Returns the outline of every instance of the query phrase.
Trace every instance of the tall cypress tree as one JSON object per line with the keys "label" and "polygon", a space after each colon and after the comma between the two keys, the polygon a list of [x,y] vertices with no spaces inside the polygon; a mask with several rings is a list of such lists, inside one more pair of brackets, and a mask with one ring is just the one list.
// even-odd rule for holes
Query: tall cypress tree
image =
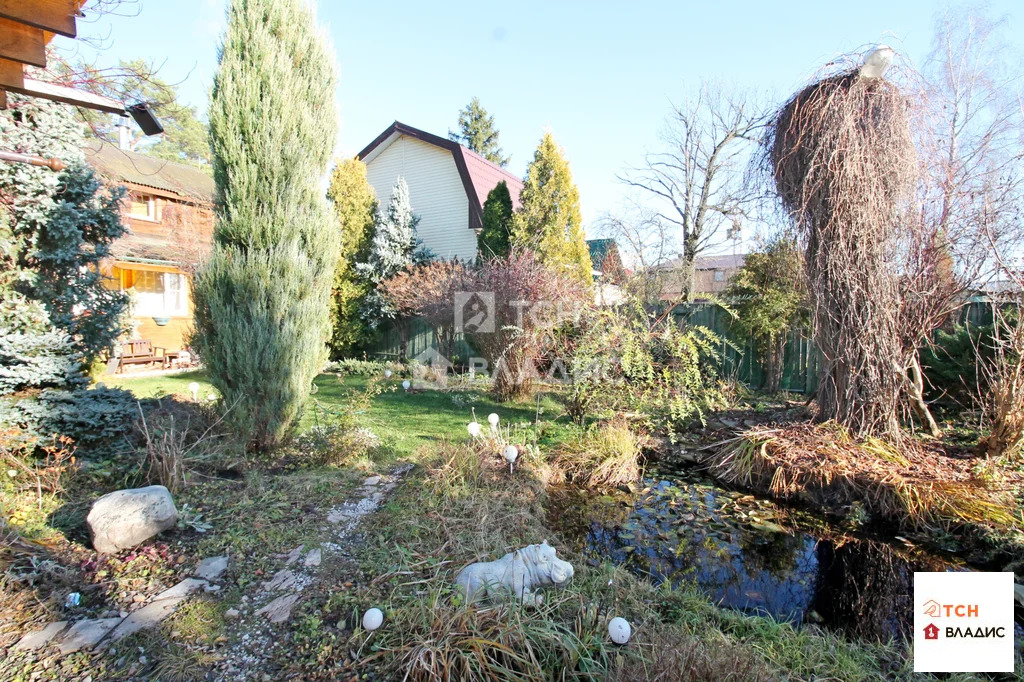
{"label": "tall cypress tree", "polygon": [[230,409],[229,419],[254,450],[265,451],[280,443],[297,423],[310,392],[313,379],[326,362],[331,282],[337,258],[337,234],[319,183],[327,168],[336,134],[334,59],[314,23],[314,17],[302,0],[232,0],[209,112],[217,213],[213,252],[195,280],[195,346]]}
{"label": "tall cypress tree", "polygon": [[523,189],[520,195],[521,207],[513,219],[512,238],[514,244],[535,251],[542,262],[585,284],[592,282],[592,266],[583,228],[579,202],[579,193],[573,181],[568,162],[550,133],[545,133],[528,168]]}
{"label": "tall cypress tree", "polygon": [[473,151],[490,161],[504,167],[508,162],[510,157],[503,155],[503,151],[498,142],[499,132],[494,125],[494,117],[488,113],[481,105],[478,97],[473,97],[470,102],[459,114],[459,132],[449,132],[449,138],[464,145]]}
{"label": "tall cypress tree", "polygon": [[500,181],[490,192],[483,206],[482,228],[478,237],[478,249],[480,257],[484,259],[508,254],[510,246],[513,211],[513,206],[511,196],[505,181]]}
{"label": "tall cypress tree", "polygon": [[340,233],[340,251],[334,278],[331,306],[332,332],[330,344],[332,357],[341,357],[361,341],[366,333],[366,327],[359,315],[359,307],[367,292],[366,283],[357,275],[356,264],[368,260],[371,243],[374,236],[374,220],[377,204],[373,189],[367,181],[365,164],[354,158],[340,161],[332,173],[328,193]]}

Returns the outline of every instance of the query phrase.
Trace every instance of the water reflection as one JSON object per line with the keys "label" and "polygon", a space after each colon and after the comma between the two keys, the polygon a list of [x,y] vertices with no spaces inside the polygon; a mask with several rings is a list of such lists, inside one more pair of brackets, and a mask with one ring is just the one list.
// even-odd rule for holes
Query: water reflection
{"label": "water reflection", "polygon": [[646,481],[649,489],[635,496],[594,496],[585,492],[565,491],[556,496],[549,516],[569,541],[598,560],[609,559],[659,582],[693,582],[721,605],[799,623],[809,621],[822,623],[858,638],[885,640],[907,636],[912,618],[912,583],[914,570],[946,570],[945,563],[926,557],[907,558],[886,544],[865,540],[842,540],[840,545],[801,529],[795,515],[766,501],[716,488],[706,482],[678,479]]}

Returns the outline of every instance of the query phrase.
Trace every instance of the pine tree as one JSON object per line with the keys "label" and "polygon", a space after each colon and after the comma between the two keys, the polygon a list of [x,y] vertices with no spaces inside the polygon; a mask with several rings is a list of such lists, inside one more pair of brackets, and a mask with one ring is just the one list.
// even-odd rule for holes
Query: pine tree
{"label": "pine tree", "polygon": [[413,213],[406,181],[400,176],[393,189],[386,211],[379,215],[367,260],[356,265],[358,274],[368,290],[360,309],[361,318],[372,329],[376,329],[384,320],[396,318],[396,311],[378,289],[380,283],[398,273],[421,258],[417,254],[416,226],[419,219]]}
{"label": "pine tree", "polygon": [[449,132],[449,138],[464,145],[486,159],[503,167],[508,163],[510,157],[504,156],[498,142],[499,132],[494,126],[494,117],[488,113],[481,105],[478,97],[473,97],[470,102],[459,114],[459,133]]}
{"label": "pine tree", "polygon": [[210,122],[217,214],[213,252],[194,282],[196,332],[193,341],[228,409],[228,419],[254,450],[265,451],[282,442],[299,420],[316,376],[327,359],[330,289],[337,258],[338,238],[319,183],[329,162],[336,133],[334,60],[303,0],[232,0],[211,99]]}
{"label": "pine tree", "polygon": [[500,181],[489,194],[483,206],[482,228],[478,237],[478,250],[481,258],[485,259],[497,256],[503,256],[508,253],[510,246],[513,211],[513,205],[509,190],[505,181]]}
{"label": "pine tree", "polygon": [[568,162],[550,132],[545,134],[528,167],[523,189],[520,195],[521,207],[513,219],[512,238],[513,244],[536,251],[541,262],[584,284],[592,282],[592,267],[583,229],[579,203],[579,193],[573,181]]}
{"label": "pine tree", "polygon": [[366,165],[356,159],[345,159],[336,166],[332,174],[328,194],[340,232],[340,251],[335,273],[331,304],[332,334],[330,344],[333,357],[340,357],[349,352],[362,340],[366,333],[366,328],[359,316],[359,307],[366,294],[365,282],[357,276],[356,265],[368,259],[374,232],[374,221],[377,205],[373,189],[366,180]]}

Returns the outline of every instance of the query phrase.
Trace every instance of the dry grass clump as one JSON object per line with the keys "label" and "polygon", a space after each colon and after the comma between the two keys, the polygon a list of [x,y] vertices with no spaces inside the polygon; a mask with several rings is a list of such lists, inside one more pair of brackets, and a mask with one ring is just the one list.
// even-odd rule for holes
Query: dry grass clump
{"label": "dry grass clump", "polygon": [[608,487],[636,481],[641,477],[643,469],[641,459],[646,437],[633,431],[624,420],[615,420],[592,426],[560,446],[555,455],[553,466],[562,472],[568,481],[588,487]]}
{"label": "dry grass clump", "polygon": [[638,634],[631,644],[638,650],[639,656],[619,657],[608,679],[624,682],[643,680],[651,682],[676,682],[680,680],[699,680],[709,682],[766,682],[778,679],[777,672],[771,670],[762,659],[754,654],[751,648],[737,645],[727,641],[708,643],[674,629],[656,628]]}
{"label": "dry grass clump", "polygon": [[1022,525],[1022,518],[1009,481],[997,486],[977,479],[972,473],[970,460],[951,458],[909,439],[897,447],[875,438],[856,439],[843,426],[831,422],[820,425],[797,424],[781,428],[758,427],[720,444],[709,459],[710,468],[723,480],[764,492],[781,499],[810,503],[835,513],[844,513],[852,504],[861,504],[873,517],[911,526],[966,524],[1004,529]]}
{"label": "dry grass clump", "polygon": [[166,398],[161,400],[157,407],[146,412],[139,404],[139,417],[135,422],[136,440],[140,444],[141,466],[146,481],[166,486],[172,493],[180,491],[192,470],[216,458],[223,458],[226,449],[224,444],[228,441],[227,429],[223,426],[224,414],[219,414],[210,406]]}

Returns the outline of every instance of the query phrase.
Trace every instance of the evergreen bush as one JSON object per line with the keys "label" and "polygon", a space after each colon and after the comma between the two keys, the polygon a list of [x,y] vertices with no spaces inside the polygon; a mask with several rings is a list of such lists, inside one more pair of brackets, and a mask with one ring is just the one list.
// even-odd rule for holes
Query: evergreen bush
{"label": "evergreen bush", "polygon": [[229,423],[250,448],[263,453],[279,444],[291,433],[310,395],[313,380],[327,360],[330,292],[338,251],[337,233],[320,186],[335,141],[336,129],[334,61],[305,3],[298,0],[233,0],[228,7],[228,24],[213,89],[209,114],[216,186],[217,221],[212,254],[194,280],[195,332],[192,342],[209,371],[211,380],[224,398]]}

